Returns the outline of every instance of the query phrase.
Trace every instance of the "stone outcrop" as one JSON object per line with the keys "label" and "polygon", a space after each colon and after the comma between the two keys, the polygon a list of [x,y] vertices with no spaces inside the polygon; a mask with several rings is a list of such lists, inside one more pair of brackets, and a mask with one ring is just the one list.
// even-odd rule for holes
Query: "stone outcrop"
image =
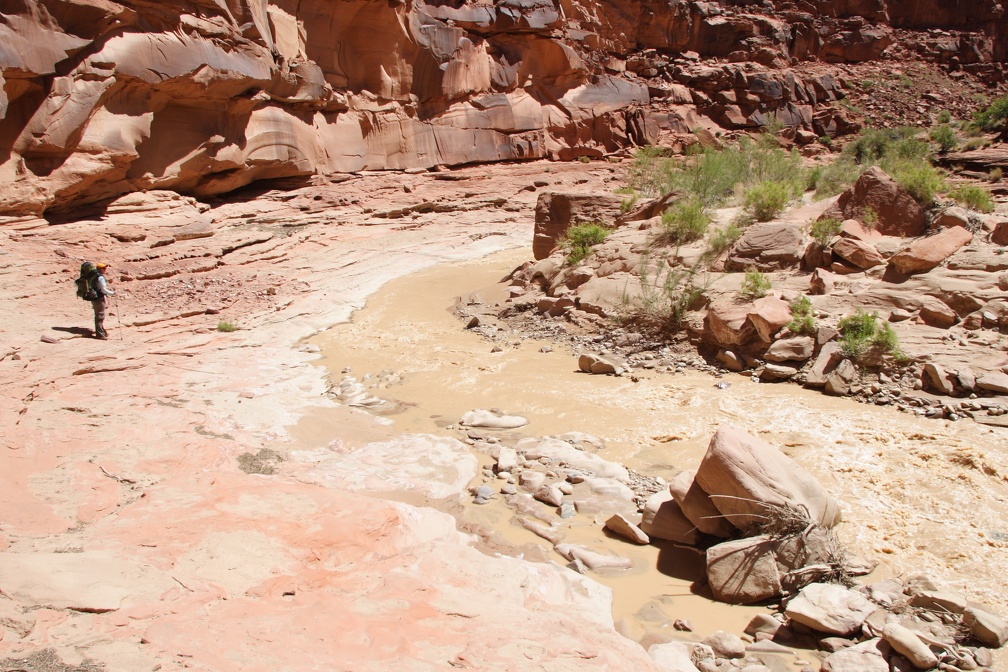
{"label": "stone outcrop", "polygon": [[[646,0],[625,5],[579,0],[563,6],[545,1],[480,3],[402,2],[300,0],[164,3],[28,0],[4,4],[0,13],[0,149],[0,212],[61,215],[87,203],[97,208],[120,194],[162,188],[199,196],[221,195],[260,180],[295,179],[374,169],[427,169],[440,166],[549,157],[555,159],[595,158],[653,141],[665,130],[686,133],[708,121],[730,129],[756,129],[776,118],[805,142],[857,131],[859,120],[838,103],[846,93],[832,72],[796,67],[804,62],[847,64],[880,58],[901,38],[926,58],[995,79],[1008,55],[1004,14],[985,3],[976,12],[922,11],[920,2],[806,3],[798,12],[790,2],[753,5]],[[943,25],[945,19],[958,33],[912,33]]]}
{"label": "stone outcrop", "polygon": [[867,213],[876,220],[875,230],[884,235],[909,236],[919,236],[925,232],[928,222],[924,209],[909,193],[878,167],[872,167],[865,171],[852,187],[842,193],[835,204],[823,213],[822,218],[832,218],[838,221],[853,219],[864,222]]}

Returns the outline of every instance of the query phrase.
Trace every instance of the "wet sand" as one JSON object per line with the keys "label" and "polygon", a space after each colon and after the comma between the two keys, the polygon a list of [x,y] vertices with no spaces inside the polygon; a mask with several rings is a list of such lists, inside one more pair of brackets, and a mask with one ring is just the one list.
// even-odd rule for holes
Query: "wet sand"
{"label": "wet sand", "polygon": [[[628,377],[592,376],[577,372],[577,356],[565,346],[514,337],[496,354],[488,340],[465,329],[452,310],[462,294],[493,285],[532,254],[527,250],[511,250],[480,260],[441,266],[392,282],[372,297],[353,319],[315,337],[334,382],[347,370],[358,379],[393,372],[393,383],[369,391],[376,396],[401,403],[400,411],[387,416],[394,433],[428,433],[462,437],[453,426],[465,412],[477,408],[495,408],[530,419],[526,428],[497,433],[502,437],[541,436],[578,430],[605,440],[602,456],[647,475],[668,478],[682,470],[696,467],[718,425],[732,423],[775,444],[819,478],[845,504],[840,536],[857,554],[881,564],[869,580],[919,571],[1004,611],[1005,591],[998,578],[1008,573],[1007,432],[967,422],[932,421],[787,385],[760,384],[738,375],[725,376],[729,389],[714,388],[715,378],[707,374],[638,372],[639,383]],[[680,617],[691,622],[699,638],[719,629],[738,632],[761,607],[730,607],[713,603],[691,592],[691,578],[703,570],[699,562],[691,571],[685,555],[664,553],[660,572],[658,547],[638,548],[602,535],[599,521],[577,523],[567,540],[590,539],[603,550],[630,556],[636,568],[622,574],[596,577],[614,590],[614,617],[626,635],[641,640]],[[511,512],[500,502],[487,507],[466,506],[468,521],[490,526],[504,539],[520,547],[527,544],[549,545],[510,522]]]}

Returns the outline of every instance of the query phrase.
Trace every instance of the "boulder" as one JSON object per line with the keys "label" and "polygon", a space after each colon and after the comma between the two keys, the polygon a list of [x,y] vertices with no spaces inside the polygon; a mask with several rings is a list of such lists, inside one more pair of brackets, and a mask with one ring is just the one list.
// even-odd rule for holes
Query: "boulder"
{"label": "boulder", "polygon": [[533,237],[533,255],[536,260],[544,259],[551,254],[568,228],[579,223],[602,221],[607,223],[613,222],[620,213],[621,197],[609,194],[585,193],[562,193],[544,192],[539,195],[535,211],[535,225]]}
{"label": "boulder", "polygon": [[858,376],[858,368],[848,359],[843,359],[840,363],[826,378],[826,383],[824,389],[827,395],[836,396],[844,396],[849,394],[851,385]]}
{"label": "boulder", "polygon": [[794,367],[781,364],[767,363],[760,374],[760,380],[767,382],[777,382],[789,380],[798,374],[798,369]]}
{"label": "boulder", "polygon": [[464,414],[458,423],[464,426],[497,429],[509,429],[522,427],[528,424],[528,420],[520,416],[513,416],[501,414],[490,410],[480,409],[475,409]]}
{"label": "boulder", "polygon": [[669,485],[669,490],[673,498],[679,505],[683,513],[701,532],[720,538],[728,538],[736,532],[736,528],[729,523],[713,503],[708,494],[695,482],[695,471],[690,470],[681,472],[671,479]]}
{"label": "boulder", "polygon": [[630,559],[616,555],[601,553],[580,545],[567,543],[562,543],[555,546],[555,550],[568,560],[579,562],[590,569],[594,570],[617,569],[629,569],[634,565]]}
{"label": "boulder", "polygon": [[741,372],[745,367],[744,363],[737,354],[730,350],[721,349],[716,356],[717,361],[721,362],[729,371],[737,372]]}
{"label": "boulder", "polygon": [[795,338],[782,339],[774,342],[764,355],[764,359],[770,362],[779,363],[789,361],[803,362],[811,358],[814,346],[814,341],[811,337],[805,336],[793,337]]}
{"label": "boulder", "polygon": [[872,244],[853,238],[841,237],[832,247],[833,254],[848,262],[859,269],[867,269],[885,263],[885,259]]}
{"label": "boulder", "polygon": [[934,268],[972,240],[972,233],[966,229],[959,227],[946,228],[934,235],[919,239],[910,244],[907,248],[898,252],[890,258],[889,263],[899,274],[908,275],[924,273]]}
{"label": "boulder", "polygon": [[731,271],[740,271],[755,267],[763,271],[787,268],[797,266],[804,256],[808,241],[800,225],[789,223],[775,223],[755,224],[748,227],[732,248],[725,263],[725,269]]}
{"label": "boulder", "polygon": [[635,524],[622,514],[614,514],[605,522],[605,528],[614,534],[633,543],[641,545],[646,545],[650,543],[648,536]]}
{"label": "boulder", "polygon": [[706,574],[714,599],[733,604],[746,604],[765,601],[779,597],[782,589],[780,573],[774,554],[775,543],[766,534],[721,543],[706,549]]}
{"label": "boulder", "polygon": [[816,388],[825,386],[829,375],[843,359],[840,349],[840,345],[835,341],[830,341],[823,345],[811,369],[807,375],[805,385]]}
{"label": "boulder", "polygon": [[932,228],[940,228],[959,227],[966,228],[969,224],[969,214],[967,210],[958,206],[950,206],[937,214],[932,221]]}
{"label": "boulder", "polygon": [[729,348],[750,343],[757,337],[749,317],[750,309],[750,304],[739,304],[731,300],[716,300],[708,307],[704,322],[704,338],[723,348]]}
{"label": "boulder", "polygon": [[696,481],[710,496],[715,506],[737,527],[744,530],[758,525],[764,518],[769,507],[805,507],[813,521],[830,528],[840,520],[840,510],[837,502],[810,474],[781,452],[760,439],[732,426],[722,426],[714,435],[697,471]]}
{"label": "boulder", "polygon": [[702,643],[711,647],[716,657],[720,658],[735,659],[745,658],[746,652],[746,646],[744,641],[737,635],[722,630],[718,630],[711,635],[703,639]]}
{"label": "boulder", "polygon": [[668,490],[661,490],[653,495],[646,501],[640,526],[641,530],[650,537],[688,545],[696,545],[699,541],[697,528],[684,514]]}
{"label": "boulder", "polygon": [[1008,374],[1001,372],[990,372],[979,376],[976,380],[976,386],[983,390],[999,394],[1008,394]]}
{"label": "boulder", "polygon": [[944,302],[936,297],[926,295],[921,298],[921,304],[919,310],[919,316],[924,323],[930,326],[942,329],[947,329],[952,326],[958,321],[958,317],[955,311]]}
{"label": "boulder", "polygon": [[865,213],[870,210],[875,213],[876,222],[875,230],[884,235],[907,236],[919,236],[925,232],[928,221],[924,208],[899,184],[878,167],[872,167],[863,173],[854,185],[840,195],[836,203],[824,212],[821,218],[832,218],[842,222],[847,219],[855,219],[865,222]]}
{"label": "boulder", "polygon": [[687,645],[681,642],[670,642],[666,643],[653,645],[646,650],[648,654],[662,672],[699,672],[698,668],[693,664]]}
{"label": "boulder", "polygon": [[991,242],[997,245],[1008,245],[1008,221],[998,221],[995,225],[990,237]]}
{"label": "boulder", "polygon": [[773,336],[791,320],[791,312],[789,303],[777,297],[769,296],[754,301],[747,318],[761,341],[768,343],[772,342]]}
{"label": "boulder", "polygon": [[878,637],[844,648],[832,653],[823,660],[820,672],[891,672],[887,658],[892,648],[886,642]]}
{"label": "boulder", "polygon": [[578,366],[581,371],[594,374],[615,374],[619,368],[617,364],[599,355],[588,353],[579,355]]}
{"label": "boulder", "polygon": [[851,636],[858,632],[868,615],[878,608],[860,593],[837,584],[814,583],[806,586],[795,597],[788,601],[785,611],[787,617],[816,631],[841,636]]}
{"label": "boulder", "polygon": [[964,612],[963,624],[970,629],[971,636],[978,641],[988,646],[999,648],[1008,643],[1008,622],[992,613],[973,607],[967,607]]}
{"label": "boulder", "polygon": [[928,646],[915,632],[895,622],[890,622],[883,627],[882,637],[892,646],[893,650],[907,658],[913,666],[919,669],[930,669],[938,665],[938,659]]}
{"label": "boulder", "polygon": [[955,378],[944,370],[940,365],[933,362],[928,362],[924,368],[923,376],[933,389],[946,396],[951,395],[954,390],[955,384],[954,385]]}
{"label": "boulder", "polygon": [[811,275],[809,283],[809,294],[814,295],[826,295],[831,293],[835,288],[836,282],[834,273],[818,267]]}

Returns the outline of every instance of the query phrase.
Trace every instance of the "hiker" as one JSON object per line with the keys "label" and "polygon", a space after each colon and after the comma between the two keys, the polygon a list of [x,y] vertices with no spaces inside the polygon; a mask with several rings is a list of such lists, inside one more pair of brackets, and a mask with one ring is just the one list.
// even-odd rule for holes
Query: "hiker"
{"label": "hiker", "polygon": [[106,296],[114,296],[115,292],[108,287],[104,274],[107,264],[102,262],[95,265],[96,275],[94,279],[93,288],[97,296],[97,298],[91,300],[94,311],[95,324],[94,337],[103,340],[107,339],[107,333],[104,328],[103,324],[105,316],[106,306]]}

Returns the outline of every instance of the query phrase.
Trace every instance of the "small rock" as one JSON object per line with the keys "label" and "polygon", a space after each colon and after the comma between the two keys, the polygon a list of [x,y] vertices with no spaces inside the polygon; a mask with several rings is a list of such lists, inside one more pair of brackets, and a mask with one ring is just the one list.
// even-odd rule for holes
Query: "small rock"
{"label": "small rock", "polygon": [[605,522],[605,528],[614,534],[637,544],[646,545],[650,543],[650,538],[637,525],[633,523],[621,514],[614,514]]}
{"label": "small rock", "polygon": [[711,647],[717,657],[730,659],[743,658],[746,652],[746,648],[745,643],[741,638],[734,634],[719,630],[701,641]]}
{"label": "small rock", "polygon": [[905,656],[917,669],[929,669],[938,665],[938,660],[925,643],[911,630],[895,622],[890,622],[883,629],[883,638],[892,646],[894,650]]}
{"label": "small rock", "polygon": [[563,503],[563,494],[557,486],[552,484],[543,484],[533,495],[537,500],[550,505],[558,507]]}

